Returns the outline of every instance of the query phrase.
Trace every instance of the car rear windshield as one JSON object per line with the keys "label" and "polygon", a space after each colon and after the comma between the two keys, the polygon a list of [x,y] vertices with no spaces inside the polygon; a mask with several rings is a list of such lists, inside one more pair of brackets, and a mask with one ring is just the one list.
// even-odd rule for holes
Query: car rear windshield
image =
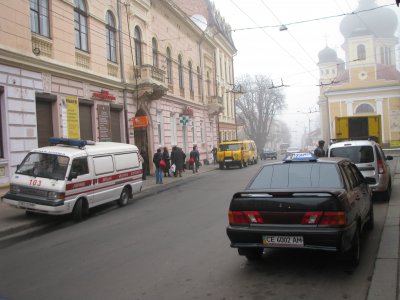
{"label": "car rear windshield", "polygon": [[219,146],[220,150],[221,151],[236,151],[240,149],[240,144],[224,144]]}
{"label": "car rear windshield", "polygon": [[330,156],[333,157],[342,157],[350,159],[350,160],[356,164],[363,163],[370,163],[374,161],[373,147],[368,145],[364,145],[366,146],[352,146],[336,147],[331,149],[330,152]]}
{"label": "car rear windshield", "polygon": [[339,188],[343,186],[337,169],[335,165],[331,164],[300,162],[298,163],[287,163],[279,165],[269,165],[264,167],[250,184],[249,189],[290,188]]}

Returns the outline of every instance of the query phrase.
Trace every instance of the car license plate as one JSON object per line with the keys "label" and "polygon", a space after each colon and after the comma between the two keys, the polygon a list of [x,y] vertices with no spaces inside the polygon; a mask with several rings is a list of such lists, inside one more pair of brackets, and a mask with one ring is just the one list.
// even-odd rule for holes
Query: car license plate
{"label": "car license plate", "polygon": [[304,245],[303,237],[301,236],[263,236],[263,244],[268,247],[303,247]]}
{"label": "car license plate", "polygon": [[232,162],[232,159],[225,159],[226,162]]}
{"label": "car license plate", "polygon": [[35,206],[35,204],[33,203],[26,202],[22,201],[18,201],[18,207],[25,208],[31,208]]}

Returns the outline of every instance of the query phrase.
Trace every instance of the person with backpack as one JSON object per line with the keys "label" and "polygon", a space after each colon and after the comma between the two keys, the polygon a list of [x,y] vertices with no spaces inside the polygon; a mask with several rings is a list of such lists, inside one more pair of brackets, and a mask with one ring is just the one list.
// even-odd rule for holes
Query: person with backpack
{"label": "person with backpack", "polygon": [[189,158],[189,165],[193,166],[192,167],[193,173],[197,173],[198,172],[200,156],[199,152],[197,149],[197,145],[193,146],[193,149],[190,153]]}
{"label": "person with backpack", "polygon": [[158,148],[156,153],[154,154],[153,159],[153,163],[155,164],[156,170],[156,184],[162,184],[163,182],[163,168],[165,168],[165,161],[163,160],[163,156],[161,152],[161,148]]}

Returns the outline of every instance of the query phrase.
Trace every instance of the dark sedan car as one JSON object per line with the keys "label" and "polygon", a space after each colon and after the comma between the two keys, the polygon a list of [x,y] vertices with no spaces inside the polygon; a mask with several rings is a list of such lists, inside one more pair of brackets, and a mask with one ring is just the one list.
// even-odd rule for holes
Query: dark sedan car
{"label": "dark sedan car", "polygon": [[277,159],[277,153],[276,151],[271,149],[266,148],[264,149],[263,149],[260,155],[260,157],[263,161],[264,158],[264,160],[269,159]]}
{"label": "dark sedan car", "polygon": [[313,249],[338,252],[344,255],[352,265],[357,265],[360,257],[360,236],[363,228],[372,229],[374,225],[373,206],[371,199],[372,194],[368,184],[369,179],[364,178],[358,169],[350,160],[341,158],[317,158],[308,153],[297,153],[286,157],[285,161],[264,165],[243,191],[235,193],[231,201],[229,211],[229,225],[227,229],[227,234],[231,242],[231,247],[237,248],[239,255],[245,255],[249,260],[260,259],[265,248],[286,248]]}

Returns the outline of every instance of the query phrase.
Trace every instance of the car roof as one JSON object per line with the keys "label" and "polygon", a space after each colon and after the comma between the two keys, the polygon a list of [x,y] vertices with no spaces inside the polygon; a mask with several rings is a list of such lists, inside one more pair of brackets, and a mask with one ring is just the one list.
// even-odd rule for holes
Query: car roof
{"label": "car roof", "polygon": [[370,140],[350,140],[348,141],[338,142],[331,145],[330,144],[330,148],[340,147],[351,146],[373,146],[378,144],[374,141]]}
{"label": "car roof", "polygon": [[262,166],[263,167],[272,165],[287,164],[295,164],[310,163],[308,162],[315,163],[326,163],[337,164],[343,161],[346,161],[351,162],[348,158],[338,157],[320,157],[315,160],[307,161],[283,161],[285,160],[268,163]]}

